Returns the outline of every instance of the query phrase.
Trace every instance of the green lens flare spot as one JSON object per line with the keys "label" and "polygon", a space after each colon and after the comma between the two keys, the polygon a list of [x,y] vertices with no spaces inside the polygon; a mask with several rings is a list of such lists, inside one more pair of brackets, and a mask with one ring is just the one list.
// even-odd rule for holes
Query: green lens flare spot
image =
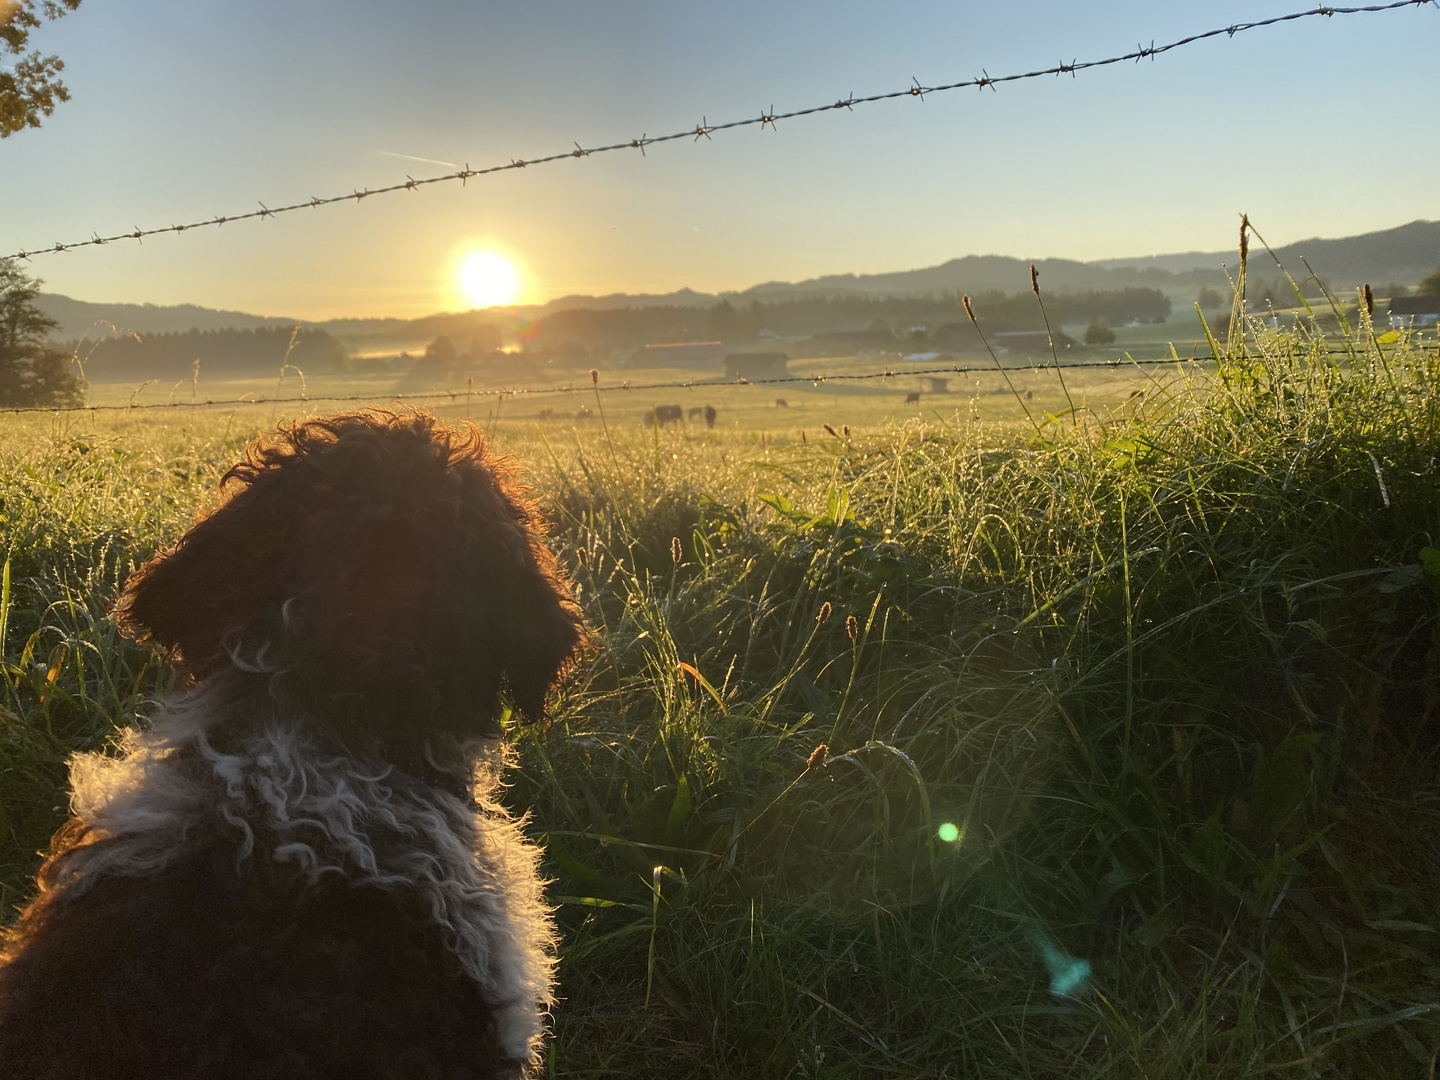
{"label": "green lens flare spot", "polygon": [[940,825],[937,831],[939,839],[947,843],[954,843],[958,841],[961,835],[961,831],[958,826],[949,822]]}

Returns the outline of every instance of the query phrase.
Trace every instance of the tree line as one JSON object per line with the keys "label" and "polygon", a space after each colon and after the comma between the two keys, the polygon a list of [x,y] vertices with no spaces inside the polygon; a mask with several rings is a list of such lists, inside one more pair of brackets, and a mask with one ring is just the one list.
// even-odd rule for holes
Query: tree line
{"label": "tree line", "polygon": [[343,346],[324,330],[309,328],[264,327],[253,329],[191,330],[183,332],[141,335],[135,334],[113,334],[93,343],[85,340],[67,344],[65,348],[77,356],[88,378],[100,382],[150,378],[174,379],[190,377],[194,362],[199,360],[201,373],[232,375],[270,374],[287,362],[305,371],[343,371],[348,355]]}
{"label": "tree line", "polygon": [[[539,321],[537,339],[542,346],[574,341],[596,349],[632,348],[655,342],[711,339],[727,342],[749,341],[767,332],[781,337],[871,329],[881,324],[902,335],[911,327],[934,327],[967,319],[959,293],[925,297],[814,297],[766,303],[757,299],[747,304],[723,300],[709,308],[665,306],[603,310],[579,308],[552,313]],[[1134,287],[1124,289],[1047,295],[1044,302],[1052,323],[1102,321],[1117,324],[1164,321],[1171,313],[1171,302],[1159,289]],[[974,295],[971,300],[982,326],[989,331],[1044,329],[1044,321],[1032,293],[1006,294],[997,290]]]}

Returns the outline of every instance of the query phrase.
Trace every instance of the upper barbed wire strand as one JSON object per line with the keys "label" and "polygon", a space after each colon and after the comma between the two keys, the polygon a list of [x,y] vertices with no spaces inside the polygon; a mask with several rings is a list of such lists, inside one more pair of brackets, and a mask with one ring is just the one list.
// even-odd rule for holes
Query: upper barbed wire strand
{"label": "upper barbed wire strand", "polygon": [[934,86],[922,86],[916,78],[904,89],[858,97],[854,95],[826,104],[786,112],[762,111],[759,116],[713,124],[704,119],[699,124],[672,134],[651,137],[646,134],[623,142],[585,148],[574,142],[573,149],[535,158],[514,158],[505,163],[478,169],[464,168],[442,175],[417,179],[407,175],[404,181],[377,188],[353,189],[345,194],[310,199],[272,208],[256,200],[261,209],[148,229],[139,228],[103,237],[93,233],[91,239],[14,252],[1,258],[28,260],[36,255],[52,254],[124,240],[186,231],[241,221],[269,218],[286,213],[403,191],[414,191],[423,186],[459,181],[464,185],[471,178],[627,149],[645,150],[646,146],[685,139],[695,141],[719,132],[757,125],[774,129],[777,122],[909,96],[923,100],[927,95],[967,88],[994,89],[997,84],[1067,74],[1158,56],[1204,40],[1224,36],[1232,38],[1239,33],[1308,18],[1386,12],[1405,8],[1432,5],[1440,9],[1440,0],[1395,0],[1391,3],[1354,7],[1325,6],[1254,21],[1233,24],[1188,36],[1164,45],[1137,46],[1136,50],[1104,59],[1072,62],[1028,72],[991,76],[983,67],[981,76]]}

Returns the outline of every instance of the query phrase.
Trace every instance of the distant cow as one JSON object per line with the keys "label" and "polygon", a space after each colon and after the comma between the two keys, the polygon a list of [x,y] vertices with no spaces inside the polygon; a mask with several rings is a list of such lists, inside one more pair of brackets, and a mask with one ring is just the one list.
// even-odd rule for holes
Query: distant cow
{"label": "distant cow", "polygon": [[672,423],[680,424],[684,418],[684,411],[681,405],[663,405],[654,407],[646,416],[646,426],[653,426],[657,424],[662,427]]}
{"label": "distant cow", "polygon": [[921,395],[918,391],[908,393],[905,400],[905,404],[919,404]]}
{"label": "distant cow", "polygon": [[789,408],[788,403],[786,399],[780,398],[775,399],[775,406],[778,408]]}
{"label": "distant cow", "polygon": [[574,419],[578,422],[588,421],[593,418],[593,412],[587,407],[581,407],[575,414]]}
{"label": "distant cow", "polygon": [[687,419],[692,422],[701,418],[704,413],[704,407],[700,406],[690,407],[687,413]]}
{"label": "distant cow", "polygon": [[711,405],[707,404],[704,408],[703,414],[708,428],[713,429],[717,415],[717,410]]}

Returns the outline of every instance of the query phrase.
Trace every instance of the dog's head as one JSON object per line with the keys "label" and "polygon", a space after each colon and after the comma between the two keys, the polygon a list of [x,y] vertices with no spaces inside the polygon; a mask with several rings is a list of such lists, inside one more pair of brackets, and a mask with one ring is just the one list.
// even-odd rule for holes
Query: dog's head
{"label": "dog's head", "polygon": [[220,483],[229,498],[128,580],[116,611],[124,626],[166,648],[182,668],[199,680],[236,667],[263,673],[315,723],[354,751],[412,763],[443,735],[459,741],[496,734],[505,694],[523,717],[539,718],[552,683],[575,655],[583,635],[581,615],[542,540],[543,526],[507,461],[488,455],[482,436],[472,428],[452,429],[425,415],[368,411],[295,423],[249,449]]}

